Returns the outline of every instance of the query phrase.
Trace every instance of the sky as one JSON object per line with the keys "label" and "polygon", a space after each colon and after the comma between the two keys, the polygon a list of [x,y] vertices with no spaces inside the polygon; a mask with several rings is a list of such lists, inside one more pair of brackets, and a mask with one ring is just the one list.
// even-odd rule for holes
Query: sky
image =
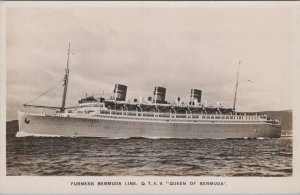
{"label": "sky", "polygon": [[[252,111],[283,110],[292,109],[292,74],[292,36],[293,30],[291,9],[284,7],[188,7],[167,7],[162,6],[152,7],[139,6],[135,7],[128,7],[14,7],[6,9],[6,58],[7,120],[17,119],[17,110],[19,106],[38,96],[48,89],[62,80],[66,65],[68,44],[71,43],[70,68],[70,74],[67,105],[73,105],[87,93],[96,95],[112,93],[115,83],[128,85],[128,99],[152,96],[155,86],[162,86],[167,88],[167,101],[174,102],[177,97],[188,101],[191,88],[202,89],[202,103],[206,100],[210,105],[222,100],[227,107],[232,107],[239,59],[241,60],[240,77],[236,107],[238,111]],[[63,89],[61,84],[46,95],[31,103],[60,106]]]}

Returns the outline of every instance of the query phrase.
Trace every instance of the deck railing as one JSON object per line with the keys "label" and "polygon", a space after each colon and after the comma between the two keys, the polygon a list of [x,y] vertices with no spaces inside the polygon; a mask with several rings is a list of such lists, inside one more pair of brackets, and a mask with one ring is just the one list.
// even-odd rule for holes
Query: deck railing
{"label": "deck railing", "polygon": [[105,115],[126,116],[139,117],[148,118],[146,117],[160,118],[164,118],[191,119],[203,119],[216,120],[220,119],[229,120],[257,120],[262,119],[260,120],[265,120],[267,119],[266,115],[260,114],[258,113],[254,115],[255,114],[236,114],[232,115],[216,114],[200,114],[190,113],[184,114],[168,113],[148,112],[128,111],[108,110],[100,110],[99,114],[101,115],[105,114]]}
{"label": "deck railing", "polygon": [[[172,112],[172,113],[148,112],[117,110],[109,110],[87,111],[85,112],[83,111],[70,110],[65,113],[49,113],[41,112],[37,111],[36,114],[45,114],[49,116],[53,115],[57,115],[66,116],[71,115],[85,117],[90,117],[88,116],[97,117],[101,117],[118,118],[123,119],[125,118],[130,119],[130,118],[139,120],[146,119],[153,119],[160,120],[158,119],[167,120],[172,120],[174,119],[187,121],[185,120],[210,121],[227,121],[225,120],[234,121],[262,121],[271,122],[274,120],[268,120],[266,115],[258,113],[247,113],[225,114],[205,114],[207,113],[199,114],[191,113],[181,114]],[[28,112],[31,113],[33,112]]]}

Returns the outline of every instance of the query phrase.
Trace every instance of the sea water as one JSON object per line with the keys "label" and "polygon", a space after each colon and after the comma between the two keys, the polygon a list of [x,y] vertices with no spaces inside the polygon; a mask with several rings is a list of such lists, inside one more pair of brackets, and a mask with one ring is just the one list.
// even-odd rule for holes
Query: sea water
{"label": "sea water", "polygon": [[138,138],[116,139],[91,138],[79,137],[15,137],[16,129],[10,131],[7,135],[6,171],[8,176],[27,175],[76,176],[252,176],[267,177],[292,176],[293,169],[292,166],[292,138],[266,139],[181,139],[156,139]]}

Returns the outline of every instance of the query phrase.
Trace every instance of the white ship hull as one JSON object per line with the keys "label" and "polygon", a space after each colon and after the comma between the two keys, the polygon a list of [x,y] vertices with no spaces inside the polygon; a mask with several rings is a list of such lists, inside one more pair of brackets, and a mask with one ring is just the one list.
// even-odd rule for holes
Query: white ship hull
{"label": "white ship hull", "polygon": [[208,139],[244,138],[256,138],[260,137],[277,138],[281,136],[281,128],[261,121],[256,123],[249,121],[240,122],[234,121],[229,122],[223,121],[217,121],[185,120],[177,121],[176,119],[144,120],[142,118],[134,117],[129,117],[122,119],[113,116],[105,117],[89,117],[75,116],[49,116],[38,114],[32,114],[21,112],[19,110],[19,129],[18,136],[72,136],[96,137],[119,138],[137,137],[156,138],[185,138]]}

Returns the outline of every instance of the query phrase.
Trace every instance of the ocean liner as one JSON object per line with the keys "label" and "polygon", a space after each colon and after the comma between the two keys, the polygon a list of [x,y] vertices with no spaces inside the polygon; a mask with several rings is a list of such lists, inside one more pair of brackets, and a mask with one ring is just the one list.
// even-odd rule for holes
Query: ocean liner
{"label": "ocean liner", "polygon": [[[172,104],[166,101],[166,88],[158,86],[154,87],[154,93],[145,100],[141,99],[135,99],[132,101],[127,101],[126,97],[127,93],[127,86],[120,84],[115,84],[113,96],[109,97],[100,97],[88,96],[79,100],[78,105],[73,107],[66,107],[66,100],[69,78],[69,62],[70,46],[69,44],[67,64],[63,81],[63,89],[62,102],[60,107],[50,107],[38,105],[24,104],[18,111],[18,115],[19,131],[16,136],[68,136],[75,137],[79,136],[92,137],[115,138],[143,137],[150,138],[185,138],[208,139],[245,138],[279,138],[281,135],[281,126],[279,121],[275,119],[270,119],[265,115],[260,113],[246,112],[237,112],[235,108],[237,92],[239,81],[239,73],[237,76],[233,108],[226,108],[220,103],[215,106],[202,104],[201,99],[202,91],[198,89],[191,89],[190,97],[190,101],[186,103],[182,102],[178,96],[176,103]],[[32,111],[32,108],[41,108],[52,109],[54,110],[51,114],[43,112]]]}

